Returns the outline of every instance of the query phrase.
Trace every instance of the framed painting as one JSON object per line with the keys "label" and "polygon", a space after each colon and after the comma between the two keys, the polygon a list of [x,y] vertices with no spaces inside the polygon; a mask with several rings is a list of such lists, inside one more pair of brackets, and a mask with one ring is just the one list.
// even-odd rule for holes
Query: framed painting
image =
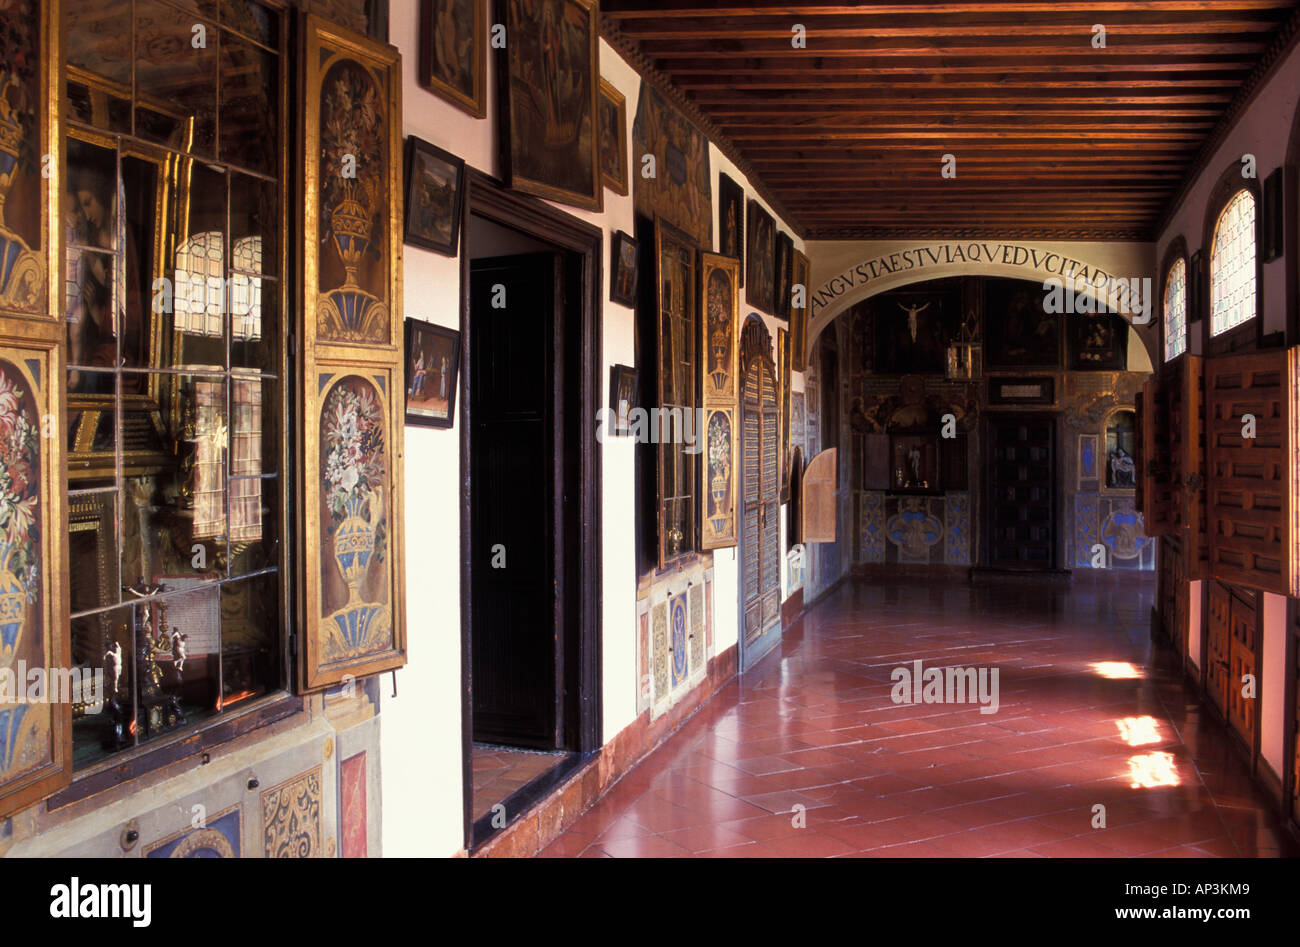
{"label": "framed painting", "polygon": [[[805,352],[807,341],[807,327],[810,269],[810,262],[807,256],[799,251],[794,251],[792,259],[792,275],[790,321],[792,370],[802,372],[806,369]],[[793,305],[796,300],[800,305]]]}
{"label": "framed painting", "polygon": [[1108,312],[1096,313],[1071,314],[1067,320],[1068,346],[1067,369],[1077,371],[1122,371],[1127,369],[1128,339],[1129,325],[1121,316]]}
{"label": "framed painting", "polygon": [[774,219],[757,201],[750,200],[748,204],[745,239],[747,267],[746,286],[746,298],[749,305],[767,314],[775,314],[774,303],[775,277],[774,271],[776,234]]}
{"label": "framed painting", "polygon": [[775,241],[773,272],[774,278],[773,302],[774,308],[773,314],[782,319],[790,320],[792,297],[791,297],[793,244],[791,237],[783,231],[779,231]]}
{"label": "framed painting", "polygon": [[789,460],[792,445],[791,416],[792,391],[791,384],[791,362],[788,331],[784,329],[778,329],[777,338],[777,356],[778,384],[780,395],[780,414],[778,431],[777,460],[780,479],[780,502],[787,502],[789,498]]}
{"label": "framed painting", "polygon": [[407,318],[405,324],[405,422],[411,425],[444,428],[453,428],[457,394],[458,371],[461,348],[460,332],[414,318]]}
{"label": "framed painting", "polygon": [[421,86],[477,118],[486,118],[486,48],[487,0],[420,0],[419,19],[419,81]]}
{"label": "framed painting", "polygon": [[706,463],[701,466],[702,476],[701,492],[702,500],[701,549],[707,550],[737,546],[738,541],[737,514],[738,467],[736,461],[736,409],[734,405],[705,407]]}
{"label": "framed painting", "polygon": [[1061,318],[1044,310],[1044,293],[1041,284],[1020,280],[996,278],[986,280],[985,361],[988,368],[1058,369],[1062,363],[1062,335]]}
{"label": "framed painting", "polygon": [[598,12],[595,0],[501,0],[497,22],[504,24],[509,39],[505,53],[498,57],[500,99],[498,103],[503,174],[510,188],[595,212],[604,209],[599,160],[598,97]]}
{"label": "framed painting", "polygon": [[612,432],[613,436],[625,437],[630,435],[630,425],[629,416],[631,409],[637,406],[638,374],[636,369],[625,365],[617,364],[610,367],[609,407],[613,421]]}
{"label": "framed painting", "polygon": [[303,337],[300,406],[302,413],[302,510],[298,524],[302,547],[321,551],[317,561],[305,571],[304,608],[298,675],[302,691],[322,690],[345,679],[384,672],[406,664],[404,609],[402,456],[405,377],[403,364],[400,274],[402,223],[401,59],[395,49],[310,15],[302,32],[305,94],[302,115],[302,163],[306,192],[303,208]]}
{"label": "framed painting", "polygon": [[603,184],[618,194],[626,196],[628,192],[628,165],[626,104],[625,97],[607,80],[601,77],[598,108],[599,116],[599,162]]}
{"label": "framed painting", "polygon": [[305,41],[309,45],[308,86],[304,164],[307,187],[305,233],[316,236],[303,265],[310,309],[315,314],[317,343],[397,348],[393,307],[399,278],[400,238],[396,224],[400,220],[401,74],[397,52],[318,19],[309,21]]}
{"label": "framed painting", "polygon": [[346,675],[365,676],[399,666],[405,661],[402,582],[402,507],[398,480],[399,430],[386,395],[402,377],[394,368],[361,368],[348,362],[320,361],[308,383],[318,407],[305,432],[306,451],[319,475],[307,492],[306,547],[321,552],[305,574],[309,613],[304,648],[306,656],[305,690],[336,683]]}
{"label": "framed painting", "polygon": [[875,359],[874,368],[877,374],[940,374],[946,371],[949,341],[959,332],[961,297],[961,280],[951,280],[937,283],[933,288],[896,290],[870,299]]}
{"label": "framed painting", "polygon": [[698,351],[705,355],[706,366],[703,372],[703,400],[706,405],[717,403],[735,406],[738,396],[739,345],[738,262],[732,258],[710,253],[700,253],[700,300],[704,318],[700,320],[701,337]]}
{"label": "framed painting", "polygon": [[721,255],[735,258],[740,264],[739,273],[739,286],[744,287],[744,275],[745,201],[743,187],[725,174],[719,174],[719,226],[718,251]]}
{"label": "framed painting", "polygon": [[72,745],[71,700],[12,702],[15,679],[20,693],[28,682],[23,668],[69,668],[65,583],[69,582],[63,551],[65,490],[61,484],[62,438],[42,436],[44,418],[55,416],[60,400],[61,360],[55,338],[39,343],[13,341],[0,337],[0,425],[6,433],[0,448],[0,460],[6,473],[0,488],[0,506],[8,513],[0,569],[0,600],[5,622],[0,628],[0,672],[8,681],[10,703],[0,703],[0,817],[49,793],[67,782]]}
{"label": "framed painting", "polygon": [[638,288],[638,245],[636,239],[622,231],[616,231],[611,238],[610,295],[611,300],[624,306],[635,307]]}
{"label": "framed painting", "polygon": [[1079,435],[1077,467],[1078,471],[1078,485],[1080,489],[1096,489],[1099,478],[1098,453],[1098,437],[1095,433]]}
{"label": "framed painting", "polygon": [[656,173],[651,177],[639,172],[633,175],[633,200],[635,212],[648,220],[661,219],[688,235],[698,249],[712,248],[713,205],[709,141],[690,120],[660,94],[650,82],[641,84],[632,132],[632,152],[639,167],[646,155],[654,157]]}
{"label": "framed painting", "polygon": [[415,136],[407,138],[405,164],[404,242],[454,257],[457,253],[463,196],[464,164],[463,160]]}

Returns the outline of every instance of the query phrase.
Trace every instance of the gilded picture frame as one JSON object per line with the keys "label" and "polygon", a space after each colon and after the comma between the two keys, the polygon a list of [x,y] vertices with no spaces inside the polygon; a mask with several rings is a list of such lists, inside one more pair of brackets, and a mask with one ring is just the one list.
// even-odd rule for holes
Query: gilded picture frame
{"label": "gilded picture frame", "polygon": [[778,231],[775,242],[773,270],[773,315],[788,321],[791,315],[792,303],[792,259],[794,250],[792,238],[783,231]]}
{"label": "gilded picture frame", "polygon": [[469,115],[481,119],[486,117],[486,98],[487,0],[420,0],[419,19],[419,56],[418,77],[421,87],[456,106]]}
{"label": "gilded picture frame", "polygon": [[777,382],[780,393],[778,431],[778,448],[779,494],[780,502],[784,503],[789,501],[789,460],[792,443],[791,418],[791,358],[788,329],[777,329]]}
{"label": "gilded picture frame", "polygon": [[[499,0],[497,22],[506,25],[507,48],[498,58],[498,105],[502,175],[511,189],[599,213],[604,208],[599,158],[598,100],[599,92],[599,16],[595,0]],[[561,69],[566,72],[544,88],[541,81],[543,46],[548,41],[562,48]]]}
{"label": "gilded picture frame", "polygon": [[[394,49],[310,15],[302,34],[305,101],[303,112],[303,336],[300,396],[302,494],[297,523],[304,547],[322,552],[301,566],[303,613],[298,673],[302,691],[320,690],[348,678],[380,673],[405,665],[403,481],[400,459],[403,451],[404,385],[401,305],[402,165],[400,56]],[[365,145],[355,156],[354,176],[347,176],[330,129],[347,128]],[[357,93],[372,97],[377,106],[363,117],[348,114]]]}
{"label": "gilded picture frame", "polygon": [[743,186],[724,173],[719,173],[719,193],[718,214],[719,220],[718,251],[721,255],[735,258],[740,264],[740,286],[744,288],[745,236],[745,199]]}
{"label": "gilded picture frame", "polygon": [[704,457],[700,467],[700,547],[706,550],[735,546],[738,542],[738,438],[736,426],[739,386],[739,263],[735,258],[702,251],[699,255],[699,341],[697,350],[703,362],[702,387]]}

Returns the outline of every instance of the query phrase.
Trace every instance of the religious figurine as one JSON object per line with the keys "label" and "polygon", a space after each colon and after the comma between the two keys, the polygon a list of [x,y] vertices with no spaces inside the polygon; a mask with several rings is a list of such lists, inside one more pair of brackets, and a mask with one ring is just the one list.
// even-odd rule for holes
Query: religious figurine
{"label": "religious figurine", "polygon": [[110,696],[116,695],[119,689],[122,670],[122,650],[120,642],[115,640],[112,648],[104,654],[105,666],[111,680],[112,686],[109,692]]}
{"label": "religious figurine", "polygon": [[1121,447],[1116,447],[1112,452],[1110,457],[1111,477],[1111,487],[1133,487],[1135,483],[1135,464],[1131,456]]}
{"label": "religious figurine", "polygon": [[921,458],[921,454],[918,446],[914,444],[909,453],[909,459],[912,475],[912,485],[921,484],[920,470]]}
{"label": "religious figurine", "polygon": [[173,662],[179,679],[183,670],[185,661],[187,656],[186,643],[188,636],[179,633],[178,629],[173,628],[171,639],[171,643]]}
{"label": "religious figurine", "polygon": [[928,302],[921,306],[915,306],[909,307],[902,304],[898,303],[899,308],[908,313],[908,326],[912,342],[917,342],[919,324],[918,321],[919,314],[929,307],[930,303]]}

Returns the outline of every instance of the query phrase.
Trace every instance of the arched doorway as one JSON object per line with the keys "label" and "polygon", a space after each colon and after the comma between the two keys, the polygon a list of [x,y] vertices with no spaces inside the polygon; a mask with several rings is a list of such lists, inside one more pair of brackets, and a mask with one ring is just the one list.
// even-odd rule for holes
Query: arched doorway
{"label": "arched doorway", "polygon": [[748,669],[768,652],[780,638],[780,587],[778,431],[778,389],[770,335],[761,319],[752,315],[746,320],[741,339],[741,414],[742,436],[741,488],[742,501],[740,587],[742,625],[740,631],[740,669]]}

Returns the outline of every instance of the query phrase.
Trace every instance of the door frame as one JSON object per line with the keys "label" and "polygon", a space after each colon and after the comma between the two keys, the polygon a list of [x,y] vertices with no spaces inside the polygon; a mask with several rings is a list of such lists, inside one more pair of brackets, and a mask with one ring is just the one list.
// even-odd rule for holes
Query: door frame
{"label": "door frame", "polygon": [[[780,641],[783,634],[783,624],[780,606],[781,571],[784,558],[778,538],[777,590],[778,608],[775,623],[755,639],[752,645],[746,646],[744,582],[745,501],[744,424],[745,411],[744,386],[748,370],[747,352],[743,343],[746,328],[752,322],[759,326],[767,349],[754,356],[765,360],[772,370],[777,400],[777,438],[785,434],[780,428],[781,406],[781,381],[772,350],[772,336],[761,316],[752,312],[741,323],[741,362],[738,384],[737,415],[739,431],[737,442],[739,446],[738,495],[737,554],[738,652],[738,666],[741,673],[748,670],[768,655]],[[782,506],[780,499],[781,472],[778,468],[775,501],[779,535]],[[760,561],[761,557],[761,530],[760,526]]]}
{"label": "door frame", "polygon": [[576,398],[565,397],[570,406],[576,402],[577,418],[560,419],[570,430],[557,427],[560,438],[576,438],[577,496],[562,498],[576,525],[576,589],[560,587],[557,592],[573,613],[567,626],[555,629],[567,676],[562,728],[568,745],[582,762],[602,747],[602,681],[601,600],[602,596],[601,455],[596,438],[596,418],[602,399],[603,346],[601,316],[603,231],[532,197],[509,191],[501,182],[473,168],[466,168],[466,199],[462,202],[461,219],[459,326],[461,331],[459,441],[461,490],[460,531],[460,597],[463,832],[466,851],[473,848],[472,596],[474,551],[470,515],[473,492],[470,461],[472,351],[471,346],[470,219],[476,215],[549,244],[577,259],[581,286],[576,306],[566,308],[579,318],[577,364],[567,365],[563,377],[577,382]]}

